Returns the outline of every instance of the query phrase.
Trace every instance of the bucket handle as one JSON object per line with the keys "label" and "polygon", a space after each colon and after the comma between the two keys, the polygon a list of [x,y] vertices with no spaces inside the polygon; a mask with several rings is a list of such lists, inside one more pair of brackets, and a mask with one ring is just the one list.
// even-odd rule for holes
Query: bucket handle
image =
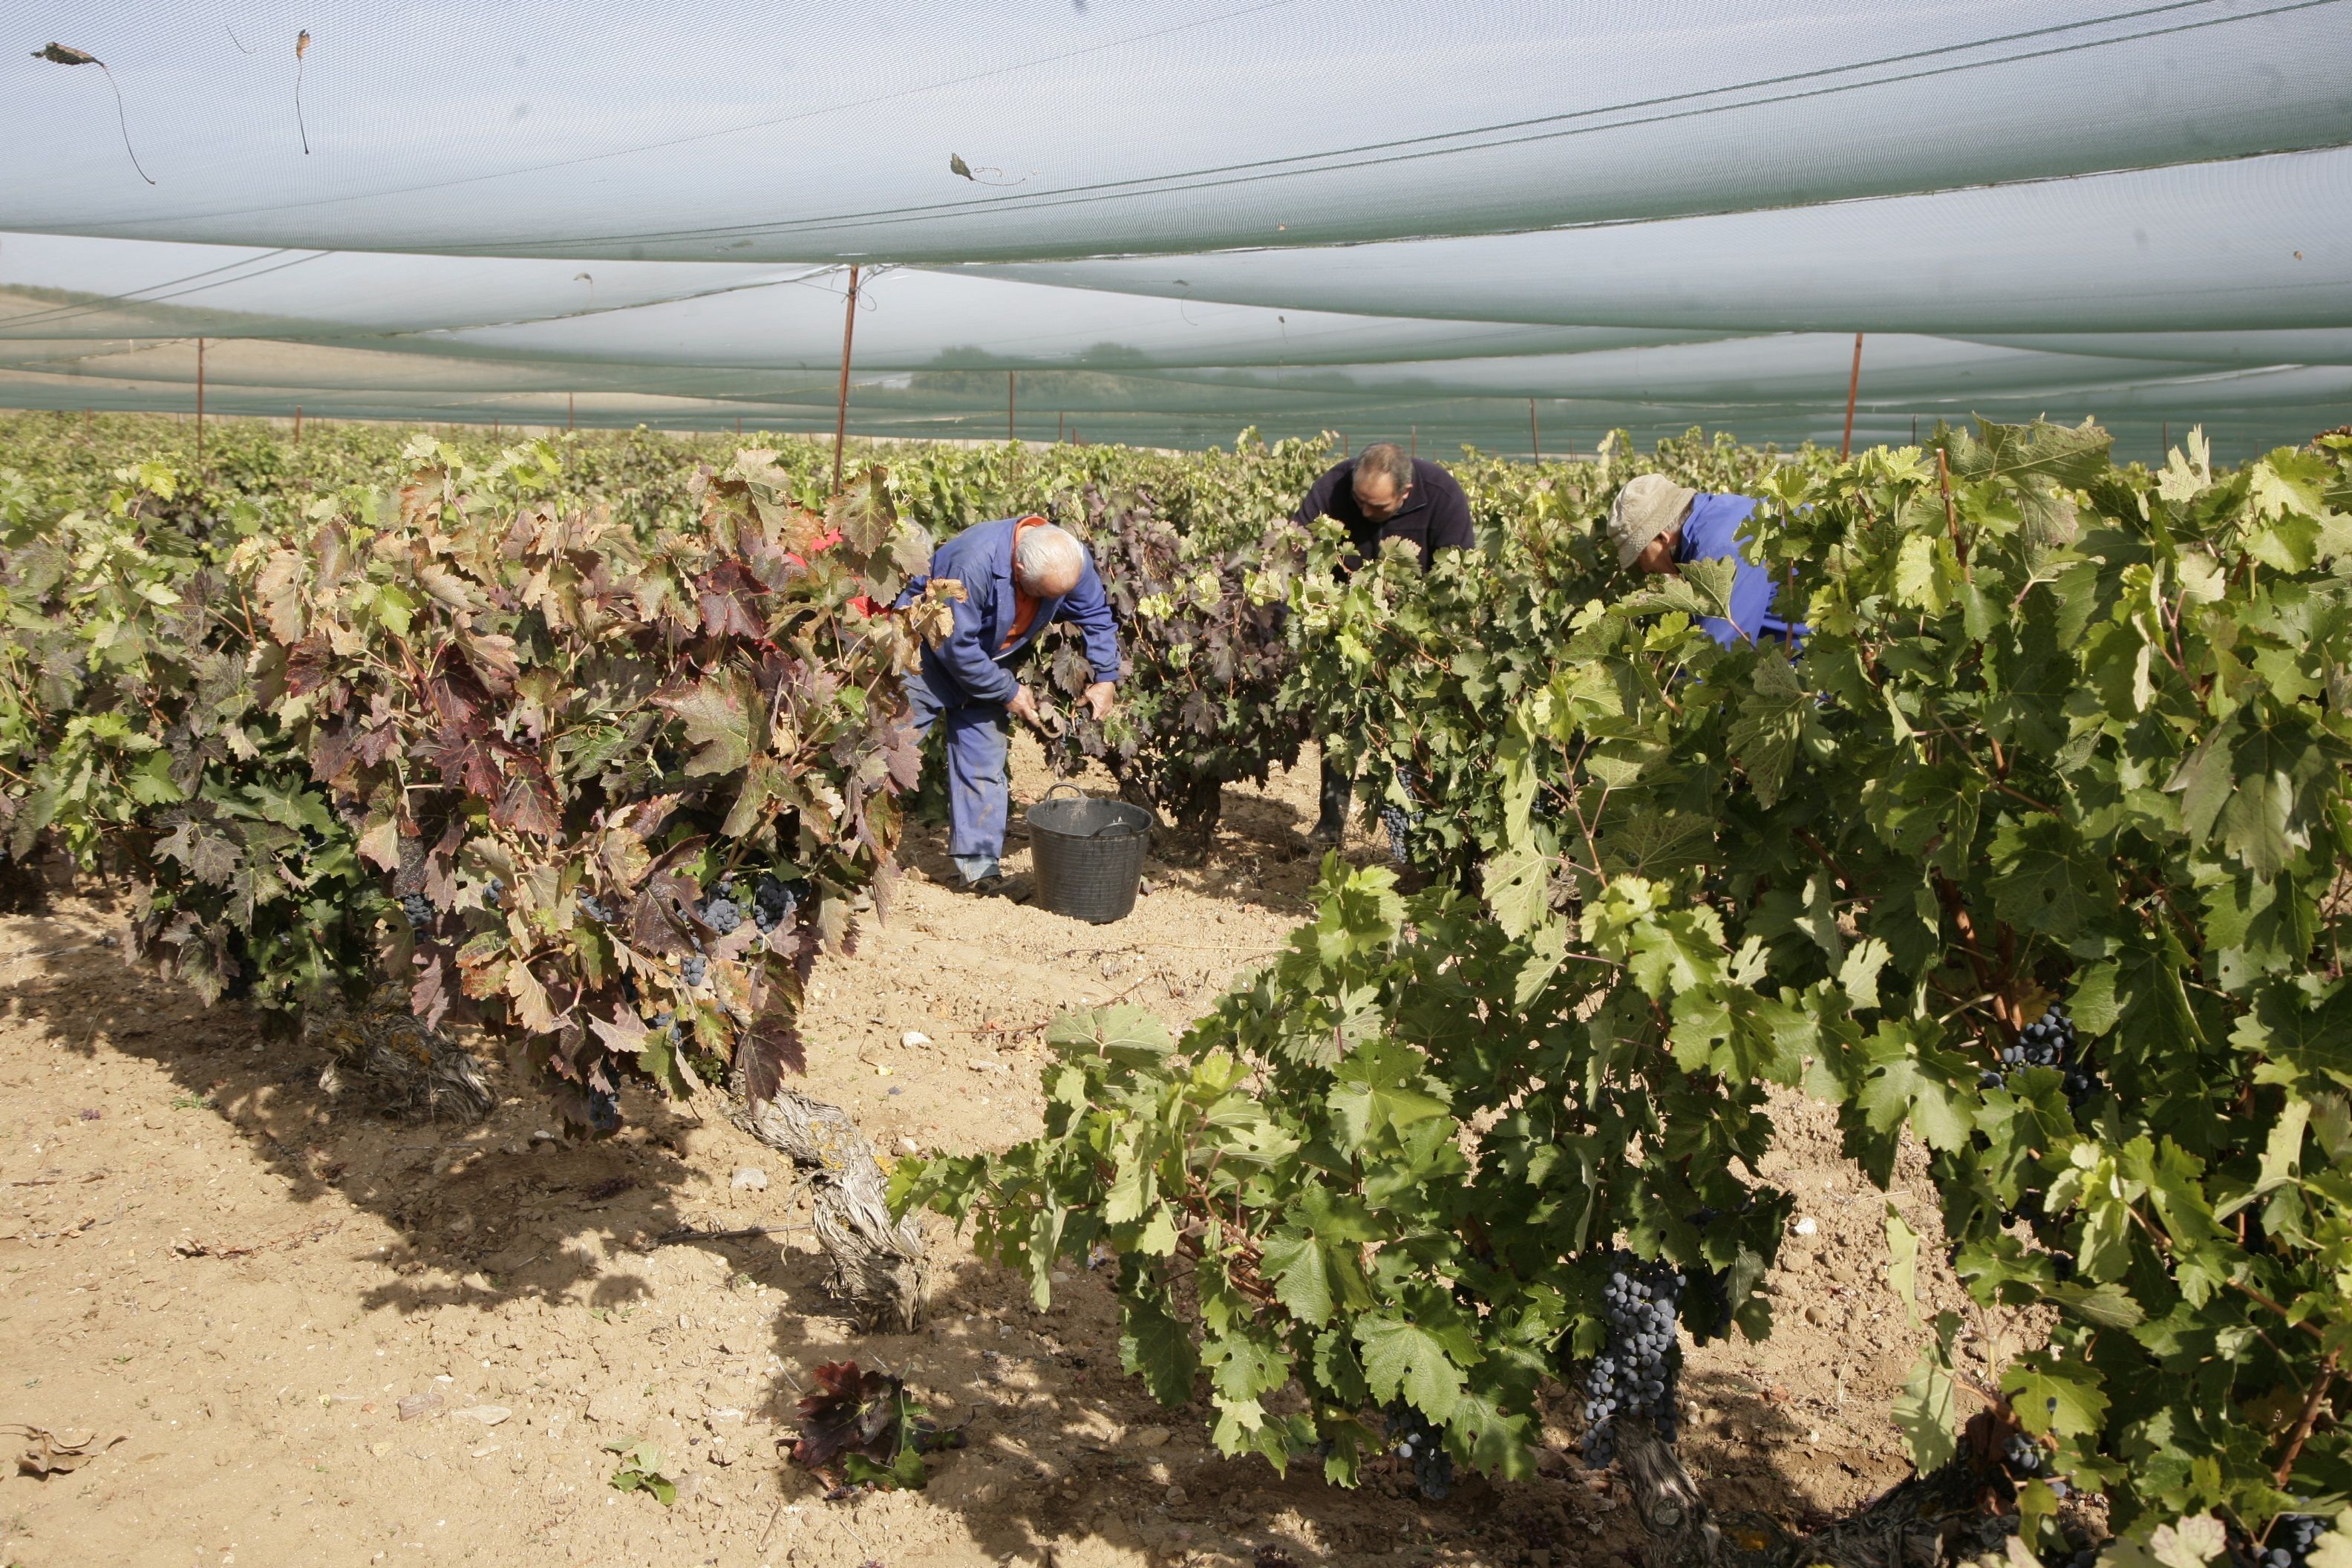
{"label": "bucket handle", "polygon": [[1082,799],[1087,797],[1084,791],[1075,784],[1066,781],[1051,785],[1041,799],[1051,800],[1062,792],[1066,791]]}

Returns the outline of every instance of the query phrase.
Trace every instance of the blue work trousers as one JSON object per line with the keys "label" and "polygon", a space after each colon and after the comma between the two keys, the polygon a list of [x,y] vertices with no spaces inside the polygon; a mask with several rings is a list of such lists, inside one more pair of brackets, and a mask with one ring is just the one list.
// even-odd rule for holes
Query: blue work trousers
{"label": "blue work trousers", "polygon": [[1007,709],[1001,701],[971,700],[944,679],[935,689],[932,676],[919,668],[905,680],[911,719],[918,734],[927,736],[935,722],[944,724],[950,818],[950,853],[968,882],[996,872],[1006,836],[1010,803],[1009,769],[1010,733]]}

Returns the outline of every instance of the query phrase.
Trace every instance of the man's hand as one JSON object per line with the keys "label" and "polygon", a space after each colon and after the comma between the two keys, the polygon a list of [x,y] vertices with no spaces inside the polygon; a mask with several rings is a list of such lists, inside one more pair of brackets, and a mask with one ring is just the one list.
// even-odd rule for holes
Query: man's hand
{"label": "man's hand", "polygon": [[1043,721],[1034,696],[1024,685],[1016,687],[1016,692],[1006,703],[1007,712],[1034,727],[1042,728]]}
{"label": "man's hand", "polygon": [[1115,683],[1108,681],[1097,681],[1086,688],[1083,696],[1093,719],[1098,723],[1106,720],[1113,708],[1116,690]]}

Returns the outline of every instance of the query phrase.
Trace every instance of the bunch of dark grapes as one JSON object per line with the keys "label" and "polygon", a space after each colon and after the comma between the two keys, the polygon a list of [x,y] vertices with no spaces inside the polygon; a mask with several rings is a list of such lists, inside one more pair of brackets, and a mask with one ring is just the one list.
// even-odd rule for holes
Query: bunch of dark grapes
{"label": "bunch of dark grapes", "polygon": [[1433,1500],[1444,1500],[1449,1494],[1454,1479],[1453,1458],[1444,1446],[1442,1435],[1416,1407],[1400,1400],[1386,1409],[1387,1430],[1392,1443],[1392,1452],[1412,1463],[1416,1482],[1423,1496]]}
{"label": "bunch of dark grapes", "polygon": [[422,931],[429,928],[434,922],[436,912],[430,901],[421,893],[414,893],[401,897],[399,901],[401,910],[413,927]]}
{"label": "bunch of dark grapes", "polygon": [[771,874],[762,873],[754,893],[752,915],[759,931],[765,934],[791,919],[803,900],[808,887],[804,881],[784,882]]}
{"label": "bunch of dark grapes", "polygon": [[1683,1276],[1667,1266],[1645,1265],[1629,1254],[1616,1254],[1603,1297],[1603,1314],[1608,1329],[1608,1342],[1590,1365],[1585,1381],[1586,1459],[1594,1466],[1607,1465],[1615,1457],[1615,1422],[1622,1416],[1647,1417],[1664,1440],[1674,1441],[1675,1428],[1675,1394],[1680,1361],[1676,1325]]}
{"label": "bunch of dark grapes", "polygon": [[617,1094],[590,1087],[588,1090],[590,1127],[594,1133],[602,1135],[617,1131],[621,1121]]}
{"label": "bunch of dark grapes", "polygon": [[615,917],[611,910],[592,895],[582,893],[577,900],[579,909],[590,920],[600,924],[611,924]]}
{"label": "bunch of dark grapes", "polygon": [[708,981],[708,960],[704,955],[697,953],[685,958],[682,966],[682,978],[688,988],[700,989]]}
{"label": "bunch of dark grapes", "polygon": [[734,931],[742,923],[742,912],[739,905],[721,892],[708,896],[698,907],[698,913],[703,923],[723,937]]}
{"label": "bunch of dark grapes", "polygon": [[2021,1431],[2010,1435],[2004,1447],[2004,1461],[2012,1474],[2021,1478],[2030,1478],[2041,1473],[2047,1458],[2045,1451],[2034,1438]]}
{"label": "bunch of dark grapes", "polygon": [[2063,1004],[2053,1004],[2040,1018],[2021,1030],[2017,1042],[2002,1049],[2000,1073],[1980,1075],[1980,1087],[1994,1087],[1996,1082],[2004,1083],[2026,1068],[2040,1067],[2061,1069],[2070,1107],[2079,1110],[2097,1089],[2096,1079],[2084,1068],[2078,1056],[2076,1030]]}
{"label": "bunch of dark grapes", "polygon": [[2331,1526],[2318,1515],[2284,1514],[2276,1516],[2257,1560],[2258,1568],[2305,1568],[2309,1555]]}

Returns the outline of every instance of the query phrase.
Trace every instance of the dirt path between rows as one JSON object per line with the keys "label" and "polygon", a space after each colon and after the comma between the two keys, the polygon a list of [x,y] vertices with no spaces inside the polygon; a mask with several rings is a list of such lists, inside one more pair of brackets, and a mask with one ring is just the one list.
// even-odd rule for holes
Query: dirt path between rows
{"label": "dirt path between rows", "polygon": [[[1422,1501],[1385,1460],[1356,1492],[1214,1456],[1200,1410],[1162,1411],[1118,1372],[1112,1300],[1103,1280],[1076,1269],[1047,1312],[934,1221],[940,1284],[933,1325],[917,1336],[859,1338],[834,1312],[790,1173],[717,1111],[632,1095],[625,1131],[602,1145],[562,1142],[530,1086],[499,1066],[499,1109],[479,1127],[395,1123],[336,1105],[318,1089],[319,1055],[262,1036],[257,1018],[124,969],[110,941],[119,911],[97,896],[0,923],[0,1421],[117,1442],[73,1473],[0,1478],[0,1566],[635,1563],[910,1568],[1013,1562],[1063,1567],[1299,1563],[1640,1563],[1621,1491],[1581,1467],[1556,1415],[1541,1479]],[[1317,864],[1299,837],[1313,811],[1312,757],[1264,791],[1234,790],[1214,859],[1202,871],[1150,868],[1154,889],[1128,921],[1098,928],[947,889],[937,833],[920,832],[899,908],[849,959],[822,964],[810,1014],[811,1092],[845,1106],[883,1152],[1002,1146],[1038,1130],[1042,1026],[1061,1006],[1122,996],[1182,1020],[1276,948],[1304,915]],[[1686,1457],[1717,1509],[1790,1521],[1845,1509],[1906,1473],[1888,1412],[1922,1337],[1885,1284],[1885,1200],[1837,1156],[1827,1110],[1790,1099],[1766,1173],[1798,1194],[1800,1219],[1772,1284],[1780,1326],[1769,1342],[1696,1351],[1685,1374]],[[780,1456],[810,1366],[848,1355],[903,1373],[940,1416],[970,1430],[928,1490],[832,1502]],[[682,1482],[675,1507],[608,1486],[617,1440],[656,1442]],[[1893,1201],[1940,1257],[1923,1162],[1909,1151]],[[1032,800],[1048,781],[1024,746],[1015,792]],[[772,1229],[772,1235],[663,1244],[667,1232]],[[1962,1305],[1950,1279],[1928,1270],[1929,1306]]]}

